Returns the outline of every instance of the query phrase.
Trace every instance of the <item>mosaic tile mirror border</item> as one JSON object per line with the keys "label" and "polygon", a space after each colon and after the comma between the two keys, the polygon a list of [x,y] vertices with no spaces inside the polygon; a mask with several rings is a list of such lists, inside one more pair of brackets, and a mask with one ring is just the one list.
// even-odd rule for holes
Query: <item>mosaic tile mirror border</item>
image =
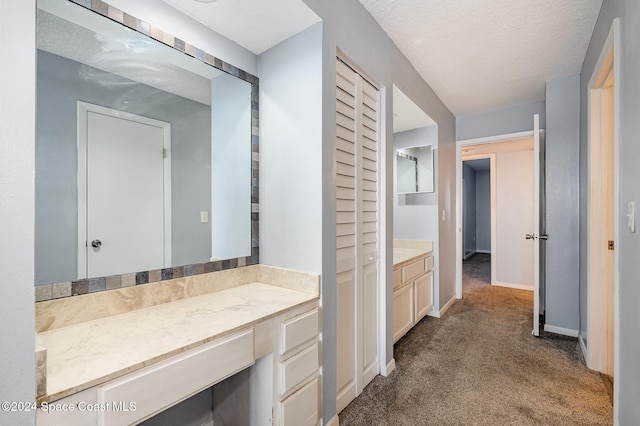
{"label": "mosaic tile mirror border", "polygon": [[36,286],[35,291],[36,302],[80,295],[189,276],[252,265],[259,263],[259,109],[259,79],[255,76],[217,58],[175,37],[100,0],[68,0],[137,31],[223,71],[248,82],[252,85],[251,96],[252,129],[251,134],[252,163],[251,172],[251,256],[145,271],[102,277],[82,279],[75,281]]}

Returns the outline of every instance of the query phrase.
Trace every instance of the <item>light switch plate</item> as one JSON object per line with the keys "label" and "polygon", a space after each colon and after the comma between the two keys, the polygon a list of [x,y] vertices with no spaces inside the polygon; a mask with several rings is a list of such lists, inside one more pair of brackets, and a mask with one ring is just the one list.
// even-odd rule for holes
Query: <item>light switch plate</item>
{"label": "light switch plate", "polygon": [[627,215],[628,221],[628,228],[629,232],[634,233],[635,233],[635,203],[636,202],[632,201],[628,203],[628,211]]}
{"label": "light switch plate", "polygon": [[201,211],[200,214],[200,219],[201,223],[207,223],[208,221],[208,211]]}

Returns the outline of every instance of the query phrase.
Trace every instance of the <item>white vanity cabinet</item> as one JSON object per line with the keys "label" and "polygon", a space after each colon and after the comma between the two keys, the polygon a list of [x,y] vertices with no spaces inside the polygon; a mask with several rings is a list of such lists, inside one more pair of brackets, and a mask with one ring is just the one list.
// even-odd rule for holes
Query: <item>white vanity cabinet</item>
{"label": "white vanity cabinet", "polygon": [[[319,311],[317,301],[293,309],[283,314],[263,321],[229,336],[223,337],[165,360],[70,396],[44,405],[50,412],[39,409],[37,415],[37,425],[55,425],[64,424],[70,426],[136,424],[253,365],[259,357],[272,354],[273,365],[265,371],[273,371],[272,377],[262,376],[259,380],[263,384],[256,390],[263,398],[255,403],[261,408],[252,407],[251,425],[315,426],[319,423],[321,412],[319,387],[320,379]],[[251,372],[253,382],[263,373]]]}
{"label": "white vanity cabinet", "polygon": [[[137,286],[132,289],[92,294],[76,300],[57,300],[38,306],[38,322],[47,325],[62,318],[72,320],[76,311],[86,304],[120,306],[135,295],[140,300],[188,286],[191,293],[199,284],[212,286],[241,274],[249,281],[223,289],[119,313],[49,329],[43,326],[38,335],[46,348],[46,394],[42,396],[35,420],[38,425],[114,425],[137,424],[213,386],[213,419],[241,416],[242,422],[254,426],[318,425],[321,417],[320,377],[321,358],[320,319],[321,313],[316,290],[319,286],[319,277],[260,265],[243,271],[219,272],[185,281],[152,284],[148,287]],[[301,282],[298,287],[309,292],[284,287],[290,281],[295,282],[298,277]],[[275,284],[262,283],[258,278]]]}
{"label": "white vanity cabinet", "polygon": [[393,339],[394,343],[403,336],[433,308],[433,257],[430,252],[426,252],[394,265],[393,284]]}
{"label": "white vanity cabinet", "polygon": [[318,338],[319,322],[319,309],[314,309],[285,321],[281,325],[280,336],[281,340],[279,369],[280,387],[278,394],[280,399],[279,405],[280,425],[285,426],[316,426],[320,420],[319,401],[320,397],[319,388],[320,347]]}

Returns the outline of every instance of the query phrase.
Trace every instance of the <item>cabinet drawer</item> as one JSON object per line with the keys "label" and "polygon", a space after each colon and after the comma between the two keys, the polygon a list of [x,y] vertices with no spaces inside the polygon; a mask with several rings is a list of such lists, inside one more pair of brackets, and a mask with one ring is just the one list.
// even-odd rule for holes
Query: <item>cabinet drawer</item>
{"label": "cabinet drawer", "polygon": [[316,426],[319,419],[319,401],[318,380],[317,378],[283,401],[281,405],[282,423],[283,426]]}
{"label": "cabinet drawer", "polygon": [[400,287],[402,283],[402,273],[401,269],[395,269],[393,272],[393,288],[395,289]]}
{"label": "cabinet drawer", "polygon": [[110,405],[120,403],[126,408],[130,402],[136,403],[133,411],[106,411],[102,413],[104,425],[114,425],[131,424],[169,407],[175,403],[230,376],[254,363],[253,344],[253,329],[211,343],[119,379],[98,388],[98,403]]}
{"label": "cabinet drawer", "polygon": [[295,355],[281,365],[281,395],[284,395],[293,389],[299,384],[317,372],[319,367],[319,348],[317,343]]}
{"label": "cabinet drawer", "polygon": [[425,258],[425,271],[429,271],[433,270],[434,262],[433,256],[431,255]]}
{"label": "cabinet drawer", "polygon": [[407,265],[402,268],[402,282],[405,283],[413,279],[421,274],[425,271],[425,262],[423,258]]}
{"label": "cabinet drawer", "polygon": [[411,284],[393,292],[393,339],[394,343],[408,331],[414,325],[414,285]]}
{"label": "cabinet drawer", "polygon": [[319,316],[318,309],[316,309],[295,317],[282,323],[281,328],[281,343],[280,354],[283,354],[296,347],[314,338],[318,335],[319,323]]}

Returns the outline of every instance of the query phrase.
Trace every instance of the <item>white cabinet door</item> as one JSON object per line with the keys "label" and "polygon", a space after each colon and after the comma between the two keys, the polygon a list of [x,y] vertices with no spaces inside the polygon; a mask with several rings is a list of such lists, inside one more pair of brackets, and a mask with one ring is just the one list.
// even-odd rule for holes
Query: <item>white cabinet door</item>
{"label": "white cabinet door", "polygon": [[415,318],[414,313],[414,286],[410,284],[398,290],[394,291],[393,300],[393,339],[394,343],[408,331],[413,327]]}
{"label": "white cabinet door", "polygon": [[433,272],[431,271],[419,278],[415,282],[416,313],[416,321],[418,321],[426,315],[433,306]]}

